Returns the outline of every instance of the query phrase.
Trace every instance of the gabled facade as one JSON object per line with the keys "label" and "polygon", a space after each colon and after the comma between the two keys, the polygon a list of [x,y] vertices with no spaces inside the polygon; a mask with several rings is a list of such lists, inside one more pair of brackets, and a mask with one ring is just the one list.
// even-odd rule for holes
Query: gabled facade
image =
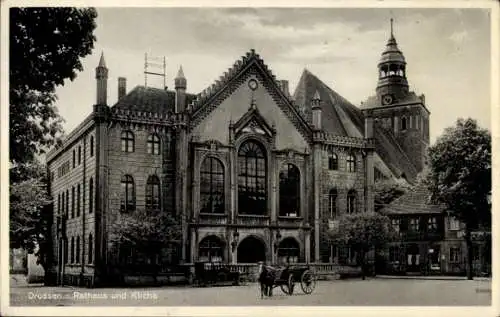
{"label": "gabled facade", "polygon": [[373,211],[373,184],[376,177],[390,178],[396,181],[412,182],[420,170],[418,164],[411,160],[404,140],[380,125],[377,112],[370,108],[361,110],[343,98],[308,71],[304,71],[293,96],[289,93],[287,81],[277,80],[259,55],[253,49],[239,60],[212,85],[198,94],[187,93],[188,81],[181,67],[175,79],[174,90],[138,86],[127,93],[125,79],[119,78],[119,100],[110,107],[107,100],[107,70],[103,56],[96,70],[97,98],[93,113],[70,134],[61,147],[52,150],[47,157],[47,167],[51,176],[51,193],[57,202],[53,231],[54,263],[51,273],[57,283],[101,284],[112,276],[124,274],[116,270],[122,264],[142,260],[130,250],[121,250],[109,242],[112,224],[122,214],[150,208],[179,215],[182,220],[182,240],[172,244],[169,250],[162,250],[157,260],[160,265],[194,262],[204,260],[232,263],[279,262],[316,262],[333,260],[332,249],[323,234],[340,214]]}

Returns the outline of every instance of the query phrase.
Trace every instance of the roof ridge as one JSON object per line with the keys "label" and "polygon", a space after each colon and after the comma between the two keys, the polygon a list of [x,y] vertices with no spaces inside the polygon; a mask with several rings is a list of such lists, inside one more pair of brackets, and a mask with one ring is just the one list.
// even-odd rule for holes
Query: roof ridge
{"label": "roof ridge", "polygon": [[220,92],[221,88],[231,81],[234,77],[253,62],[257,62],[261,64],[264,71],[276,82],[276,77],[267,65],[260,56],[254,49],[251,49],[230,67],[214,82],[206,88],[201,91],[193,101],[192,107],[195,112],[207,101],[215,95]]}

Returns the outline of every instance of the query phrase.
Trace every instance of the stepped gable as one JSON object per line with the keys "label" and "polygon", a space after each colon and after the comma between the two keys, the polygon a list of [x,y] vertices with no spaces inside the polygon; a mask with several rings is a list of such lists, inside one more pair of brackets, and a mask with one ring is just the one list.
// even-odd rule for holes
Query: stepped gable
{"label": "stepped gable", "polygon": [[[143,86],[137,86],[128,93],[128,94],[118,100],[116,104],[112,106],[112,110],[121,110],[135,112],[140,112],[166,114],[170,112],[173,113],[175,109],[175,91],[171,91],[163,89]],[[192,94],[186,94],[187,105],[196,97]]]}
{"label": "stepped gable", "polygon": [[396,199],[391,203],[385,207],[381,210],[383,213],[390,214],[440,214],[446,211],[446,206],[441,204],[434,204],[430,202],[431,193],[421,184],[417,184],[416,186],[400,197]]}
{"label": "stepped gable", "polygon": [[197,95],[193,102],[189,104],[193,111],[192,120],[193,127],[216,107],[245,81],[250,74],[254,74],[261,77],[263,81],[263,85],[270,93],[273,99],[304,137],[309,140],[309,137],[312,132],[311,128],[301,114],[290,98],[280,87],[275,76],[264,62],[260,55],[256,53],[254,49],[251,49],[219,78],[210,86]]}
{"label": "stepped gable", "polygon": [[[331,134],[340,136],[357,137],[348,132],[357,129],[362,135],[364,131],[364,116],[360,109],[355,106],[324,83],[316,76],[306,69],[302,74],[294,94],[295,102],[302,108],[308,108],[315,92],[318,91],[321,97],[322,119],[322,125],[324,130]],[[414,180],[418,174],[415,167],[390,131],[385,130],[376,123],[374,126],[374,135],[376,151],[382,159],[397,177],[405,176],[410,182]],[[342,120],[340,112],[345,114],[348,120]]]}

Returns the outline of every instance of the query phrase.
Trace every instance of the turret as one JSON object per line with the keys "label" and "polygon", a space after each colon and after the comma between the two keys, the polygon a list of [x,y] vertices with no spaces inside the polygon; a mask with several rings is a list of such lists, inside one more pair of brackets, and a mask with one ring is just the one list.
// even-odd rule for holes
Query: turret
{"label": "turret", "polygon": [[184,75],[183,70],[181,65],[178,72],[178,73],[175,79],[174,78],[175,84],[176,97],[175,106],[175,112],[182,112],[185,110],[186,104],[186,93],[187,81]]}
{"label": "turret", "polygon": [[406,74],[406,63],[404,55],[399,49],[393,33],[393,19],[391,19],[391,33],[385,49],[382,55],[378,65],[379,76],[376,90],[379,98],[382,101],[383,105],[389,105],[402,98],[407,94],[409,89]]}
{"label": "turret", "polygon": [[319,92],[318,93],[317,89],[311,101],[312,115],[312,123],[315,129],[317,130],[321,130],[322,128],[322,117],[321,100]]}
{"label": "turret", "polygon": [[108,69],[106,66],[104,58],[104,54],[102,52],[98,66],[96,68],[96,81],[97,85],[96,96],[96,104],[99,105],[107,105],[107,87],[108,73]]}

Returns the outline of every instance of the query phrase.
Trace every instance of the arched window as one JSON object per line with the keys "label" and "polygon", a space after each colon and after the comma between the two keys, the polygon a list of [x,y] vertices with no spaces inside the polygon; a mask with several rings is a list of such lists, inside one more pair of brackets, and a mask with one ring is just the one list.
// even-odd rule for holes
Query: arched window
{"label": "arched window", "polygon": [[69,218],[69,199],[70,201],[69,189],[67,189],[66,192],[66,204],[65,206],[66,214]]}
{"label": "arched window", "polygon": [[58,212],[59,216],[61,213],[61,195],[59,192],[58,197],[58,201],[57,199],[58,203],[58,210],[57,208]]}
{"label": "arched window", "polygon": [[280,264],[292,263],[296,263],[299,262],[300,249],[299,246],[298,242],[293,238],[285,238],[279,243],[278,254],[278,260]]}
{"label": "arched window", "polygon": [[81,150],[81,146],[78,146],[78,165],[82,164],[81,163],[81,153],[82,155]]}
{"label": "arched window", "polygon": [[79,217],[80,215],[81,198],[81,189],[80,184],[77,184],[77,195],[76,199],[77,203],[76,210],[76,216]]}
{"label": "arched window", "polygon": [[69,244],[67,239],[64,239],[63,242],[64,254],[63,258],[64,256],[64,263],[67,264],[68,264],[69,258],[69,251],[68,244]]}
{"label": "arched window", "polygon": [[241,214],[246,214],[265,215],[267,212],[267,168],[265,152],[263,146],[259,143],[251,140],[243,143],[238,152],[238,163],[239,167],[238,178],[238,212]]}
{"label": "arched window", "polygon": [[157,176],[152,175],[154,176],[149,176],[147,181],[146,188],[146,209],[151,210],[156,210],[160,209],[160,181]]}
{"label": "arched window", "polygon": [[76,152],[74,149],[72,152],[72,167],[75,168],[76,164]]}
{"label": "arched window", "polygon": [[222,214],[225,212],[224,203],[224,168],[222,164],[218,159],[211,157],[206,157],[202,163],[200,170],[200,213],[215,213]]}
{"label": "arched window", "polygon": [[357,205],[356,193],[354,189],[353,189],[349,191],[347,195],[347,212],[350,214],[357,212]]}
{"label": "arched window", "polygon": [[135,190],[134,181],[131,175],[124,175],[121,179],[121,191],[122,195],[121,200],[121,211],[124,212],[134,211],[135,209]]}
{"label": "arched window", "polygon": [[147,153],[150,154],[159,155],[160,153],[160,138],[155,134],[151,134],[148,136],[147,143]]}
{"label": "arched window", "polygon": [[73,185],[71,193],[71,218],[74,218],[75,216],[75,197],[76,199],[75,192],[75,188]]}
{"label": "arched window", "polygon": [[93,238],[92,233],[89,234],[88,243],[88,263],[91,264],[93,263]]}
{"label": "arched window", "polygon": [[93,178],[90,178],[89,183],[89,213],[91,213],[93,212],[94,200],[93,192],[94,188],[93,182]]}
{"label": "arched window", "polygon": [[420,117],[417,115],[415,118],[415,128],[420,130]]}
{"label": "arched window", "polygon": [[401,122],[401,128],[403,131],[407,129],[407,119],[406,117],[402,117]]}
{"label": "arched window", "polygon": [[334,188],[329,191],[329,209],[330,217],[331,219],[335,219],[337,215],[337,189]]}
{"label": "arched window", "polygon": [[74,237],[72,237],[71,240],[71,259],[70,263],[74,263],[75,259],[75,244]]}
{"label": "arched window", "polygon": [[299,215],[300,207],[300,171],[294,164],[288,164],[284,167],[283,167],[279,174],[280,181],[279,186],[279,195],[280,199],[279,204],[279,216],[290,216],[295,217]]}
{"label": "arched window", "polygon": [[354,154],[349,154],[347,158],[347,171],[350,172],[355,172],[356,170],[356,159]]}
{"label": "arched window", "polygon": [[338,170],[338,157],[336,153],[332,151],[329,152],[329,156],[328,165],[330,170]]}
{"label": "arched window", "polygon": [[199,261],[219,262],[223,262],[223,258],[224,244],[218,237],[214,236],[209,236],[201,240],[199,244]]}
{"label": "arched window", "polygon": [[80,263],[80,236],[77,236],[76,241],[76,248],[75,261],[76,263]]}
{"label": "arched window", "polygon": [[90,156],[93,157],[94,153],[94,138],[92,135],[90,138]]}
{"label": "arched window", "polygon": [[64,213],[66,212],[65,205],[65,193],[63,190],[62,195],[62,205],[61,203],[62,209],[62,214],[66,216],[68,216]]}
{"label": "arched window", "polygon": [[134,146],[135,148],[134,142],[134,136],[132,132],[130,131],[123,131],[121,135],[121,148],[122,152],[134,152]]}

